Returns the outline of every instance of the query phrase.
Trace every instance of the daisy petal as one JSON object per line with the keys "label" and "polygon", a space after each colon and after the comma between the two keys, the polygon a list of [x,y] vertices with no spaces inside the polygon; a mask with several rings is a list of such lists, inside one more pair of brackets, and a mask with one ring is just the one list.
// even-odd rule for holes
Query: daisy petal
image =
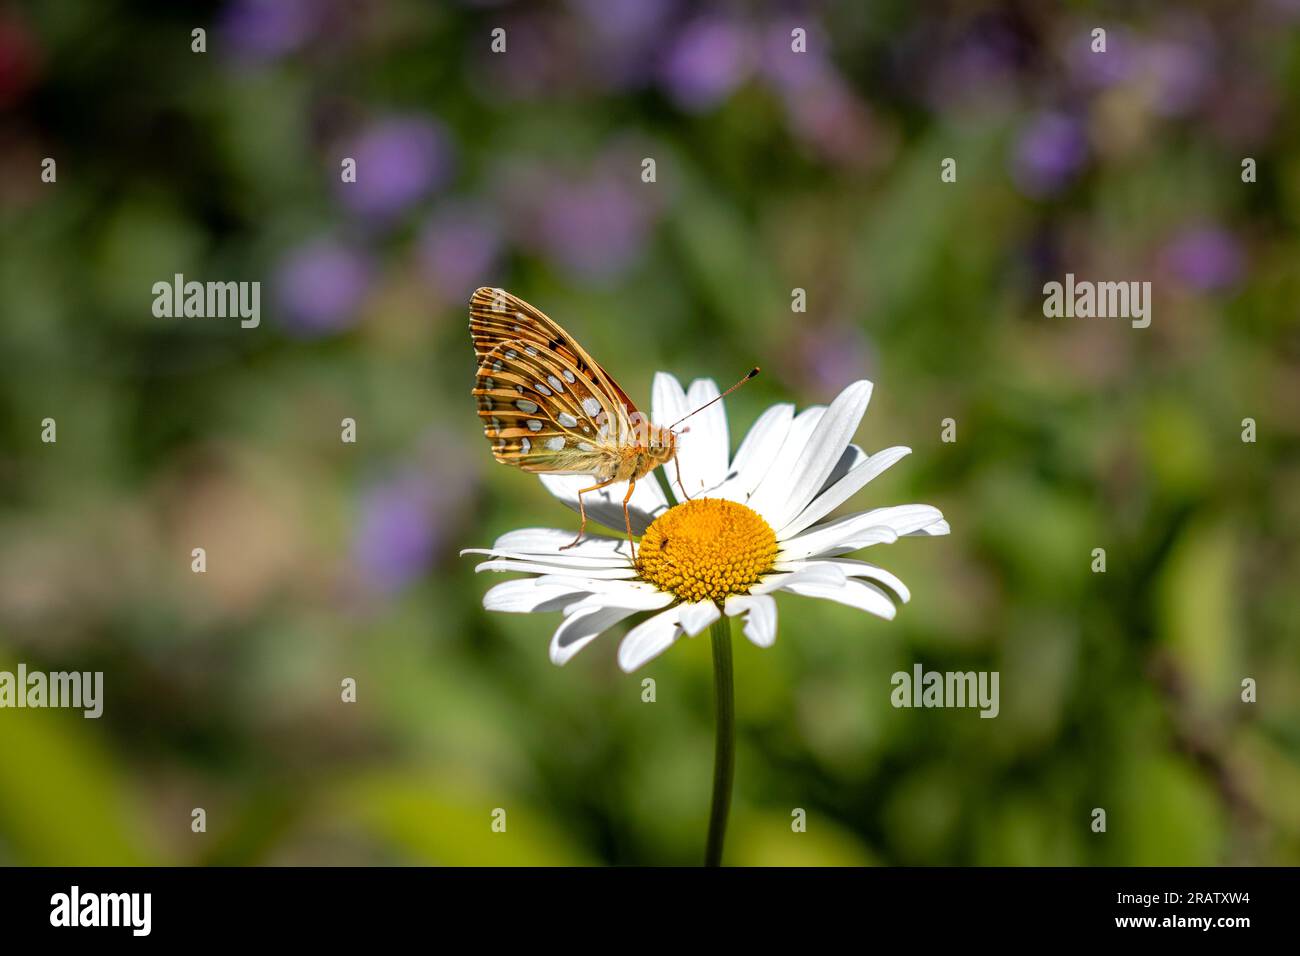
{"label": "daisy petal", "polygon": [[523,552],[538,555],[560,554],[589,556],[595,558],[619,558],[630,561],[630,548],[626,537],[610,537],[591,534],[585,534],[577,545],[572,546],[576,535],[576,529],[570,530],[543,528],[531,528],[512,531],[502,535],[493,543],[493,548]]}
{"label": "daisy petal", "polygon": [[[729,434],[724,404],[719,401],[695,415],[683,427],[688,429],[683,440],[689,440],[688,458],[683,462],[682,478],[693,498],[710,492],[726,479],[730,454]],[[720,393],[717,384],[711,379],[697,379],[691,385],[686,397],[687,414],[716,399]]]}
{"label": "daisy petal", "polygon": [[818,560],[814,561],[796,561],[779,564],[776,570],[786,570],[797,571],[818,565],[829,564],[839,569],[848,577],[868,579],[883,585],[897,594],[903,603],[910,601],[910,591],[898,577],[885,569],[862,561],[844,558],[839,558],[829,561]]}
{"label": "daisy petal", "polygon": [[[656,425],[669,426],[684,417],[688,412],[686,393],[676,378],[667,372],[657,372],[652,385],[651,418]],[[693,446],[689,440],[691,436],[690,432],[679,437],[676,467],[681,467],[690,456]],[[676,481],[676,471],[665,468],[665,475],[668,479],[669,492],[678,504],[686,499]],[[683,474],[683,481],[687,481],[687,475]]]}
{"label": "daisy petal", "polygon": [[652,589],[638,588],[630,585],[622,588],[612,588],[584,596],[579,600],[570,604],[564,608],[566,614],[580,613],[603,607],[621,608],[633,611],[658,610],[673,602],[674,595]]}
{"label": "daisy petal", "polygon": [[827,599],[866,611],[890,621],[896,616],[896,606],[879,587],[868,582],[849,579],[839,587],[828,586],[820,583],[796,582],[783,589],[799,595]]}
{"label": "daisy petal", "polygon": [[629,674],[668,649],[682,632],[678,624],[679,607],[674,606],[640,623],[625,636],[618,649],[618,662],[621,669]]}
{"label": "daisy petal", "polygon": [[473,554],[480,554],[493,557],[526,560],[541,560],[558,566],[576,568],[594,568],[631,567],[630,559],[592,557],[580,554],[565,552],[539,553],[497,549],[463,549],[460,555]]}
{"label": "daisy petal", "polygon": [[791,476],[811,436],[827,410],[824,406],[811,406],[794,417],[779,449],[771,461],[762,479],[756,486],[748,501],[744,502],[767,519],[768,515],[758,506],[764,502],[779,504],[789,492]]}
{"label": "daisy petal", "polygon": [[867,458],[866,454],[857,444],[850,444],[846,449],[814,498],[818,497],[824,493]]}
{"label": "daisy petal", "polygon": [[584,647],[606,630],[635,613],[637,609],[604,607],[571,614],[557,627],[550,644],[550,660],[557,665],[562,665]]}
{"label": "daisy petal", "polygon": [[653,380],[651,406],[651,420],[658,425],[668,426],[684,417],[689,411],[685,392],[675,376],[665,372],[657,372]]}
{"label": "daisy petal", "polygon": [[941,519],[919,530],[907,532],[908,536],[940,536],[949,534],[951,529],[946,520]]}
{"label": "daisy petal", "polygon": [[819,555],[842,554],[878,543],[892,543],[898,536],[912,533],[931,526],[943,519],[937,508],[926,505],[904,505],[877,509],[847,516],[817,525],[783,542],[778,560],[794,560]]}
{"label": "daisy petal", "polygon": [[[619,482],[582,495],[588,519],[621,532],[626,530],[622,503],[627,491],[627,482]],[[628,508],[632,530],[635,535],[642,534],[654,518],[667,509],[668,504],[658,483],[652,476],[647,476],[636,483]],[[588,475],[555,475],[543,474],[538,476],[547,489],[575,512],[579,511],[578,491],[591,487],[598,482]]]}
{"label": "daisy petal", "polygon": [[[823,561],[802,561],[798,569],[782,573],[770,574],[761,579],[759,583],[750,589],[750,594],[765,594],[780,590],[794,582],[820,583],[830,586],[841,586],[846,580],[846,573],[831,562]],[[779,561],[776,567],[779,573],[786,565]]]}
{"label": "daisy petal", "polygon": [[789,404],[778,404],[765,411],[751,428],[742,442],[732,462],[728,480],[719,490],[719,495],[734,501],[744,503],[761,482],[771,467],[786,438],[794,417],[794,406]]}
{"label": "daisy petal", "polygon": [[489,589],[484,595],[483,605],[486,610],[515,613],[539,612],[561,610],[585,593],[581,588],[554,584],[539,584],[539,578],[527,578],[502,582]]}
{"label": "daisy petal", "polygon": [[701,601],[694,603],[682,605],[679,609],[679,624],[688,636],[695,636],[721,617],[721,612],[713,601]]}
{"label": "daisy petal", "polygon": [[[729,443],[725,412],[722,403],[718,402],[696,415],[678,434],[677,461],[665,469],[671,495],[680,503],[687,499],[677,482],[678,472],[692,498],[710,493],[726,478]],[[675,377],[661,372],[656,374],[652,392],[652,420],[658,425],[670,427],[720,394],[716,383],[708,379],[698,379],[691,384],[689,392],[684,392]]]}
{"label": "daisy petal", "polygon": [[911,452],[911,448],[896,446],[879,451],[860,463],[819,495],[796,517],[778,531],[778,539],[793,537],[828,514],[872,480]]}
{"label": "daisy petal", "polygon": [[648,593],[661,593],[652,585],[640,581],[625,579],[596,579],[584,576],[585,569],[556,569],[556,573],[544,575],[533,579],[541,585],[550,586],[567,587],[575,591],[581,591],[591,595],[616,594],[629,590],[633,590]]}
{"label": "daisy petal", "polygon": [[[536,561],[525,561],[509,559],[494,559],[479,564],[475,567],[476,572],[487,571],[522,571],[543,574],[563,573],[566,569],[563,565]],[[636,571],[630,567],[616,567],[600,568],[583,567],[567,569],[580,571],[584,577],[596,579],[627,579],[636,577]]]}
{"label": "daisy petal", "polygon": [[775,643],[776,635],[777,613],[775,600],[769,595],[760,594],[756,595],[732,595],[727,598],[725,604],[725,611],[728,616],[745,615],[744,634],[757,646],[761,648],[771,647]]}
{"label": "daisy petal", "polygon": [[850,385],[839,394],[825,412],[787,476],[779,495],[773,482],[767,482],[756,497],[752,506],[776,528],[783,528],[810,503],[824,484],[847,448],[866,410],[872,391],[872,384],[864,379]]}

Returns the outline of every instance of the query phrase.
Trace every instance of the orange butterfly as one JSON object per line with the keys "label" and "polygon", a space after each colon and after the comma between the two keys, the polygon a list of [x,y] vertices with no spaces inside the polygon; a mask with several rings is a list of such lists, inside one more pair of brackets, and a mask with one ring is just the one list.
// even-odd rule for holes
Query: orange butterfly
{"label": "orange butterfly", "polygon": [[[620,481],[629,482],[623,508],[629,541],[633,539],[628,506],[636,482],[658,467],[676,459],[678,434],[670,427],[652,425],[613,378],[558,324],[524,301],[500,289],[482,287],[473,294],[470,304],[470,331],[479,366],[473,394],[496,460],[535,473],[591,475],[595,483],[578,491],[581,526],[571,548],[581,541],[587,520],[581,496]],[[724,396],[759,372],[756,367]],[[677,483],[686,495],[677,461]]]}

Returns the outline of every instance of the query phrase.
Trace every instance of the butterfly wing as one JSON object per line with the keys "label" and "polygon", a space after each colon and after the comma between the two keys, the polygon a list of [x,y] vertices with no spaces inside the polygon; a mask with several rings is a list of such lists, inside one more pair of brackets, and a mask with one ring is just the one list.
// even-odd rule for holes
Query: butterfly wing
{"label": "butterfly wing", "polygon": [[614,379],[560,326],[535,307],[502,289],[481,286],[471,297],[470,308],[471,318],[470,325],[474,348],[480,362],[497,347],[508,342],[519,341],[538,350],[557,355],[577,374],[591,382],[593,394],[602,402],[608,415],[624,420],[638,412],[636,406]]}
{"label": "butterfly wing", "polygon": [[615,402],[610,396],[600,396],[598,383],[582,376],[577,364],[557,350],[547,350],[527,338],[503,341],[481,357],[473,395],[496,460],[536,473],[589,474],[604,480],[611,476],[620,459],[617,425],[606,410]]}

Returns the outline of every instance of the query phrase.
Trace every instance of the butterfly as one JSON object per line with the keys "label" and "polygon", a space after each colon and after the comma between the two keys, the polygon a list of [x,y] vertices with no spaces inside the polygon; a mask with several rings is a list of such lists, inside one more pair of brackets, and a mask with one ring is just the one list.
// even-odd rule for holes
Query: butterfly
{"label": "butterfly", "polygon": [[[500,288],[481,287],[470,300],[470,332],[478,364],[474,394],[479,415],[496,461],[535,473],[589,475],[595,483],[578,491],[580,530],[568,549],[582,541],[587,519],[582,496],[620,481],[629,483],[622,507],[634,558],[635,547],[628,508],[635,484],[659,466],[675,462],[677,483],[688,498],[681,476],[676,426],[713,402],[709,402],[670,427],[654,425],[635,405],[619,384],[559,325],[533,306]],[[719,400],[759,372],[758,368],[713,401]]]}

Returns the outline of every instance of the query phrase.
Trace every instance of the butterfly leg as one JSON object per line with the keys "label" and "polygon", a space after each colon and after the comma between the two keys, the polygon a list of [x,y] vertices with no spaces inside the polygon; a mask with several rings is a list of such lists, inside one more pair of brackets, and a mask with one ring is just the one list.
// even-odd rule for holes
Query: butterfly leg
{"label": "butterfly leg", "polygon": [[580,529],[574,540],[569,544],[561,547],[559,550],[566,550],[575,546],[580,543],[585,532],[585,527],[587,518],[585,512],[585,507],[582,500],[582,495],[605,487],[613,483],[615,479],[609,480],[578,491],[578,500],[581,518]]}
{"label": "butterfly leg", "polygon": [[680,461],[680,457],[675,457],[674,460],[676,471],[676,475],[679,487],[687,500],[691,500],[691,497],[687,491],[681,478]]}
{"label": "butterfly leg", "polygon": [[623,502],[623,509],[625,518],[625,522],[631,553],[632,562],[635,566],[636,558],[636,553],[635,544],[632,531],[630,524],[630,516],[628,506],[631,497],[637,480],[634,478],[629,481],[628,489]]}

